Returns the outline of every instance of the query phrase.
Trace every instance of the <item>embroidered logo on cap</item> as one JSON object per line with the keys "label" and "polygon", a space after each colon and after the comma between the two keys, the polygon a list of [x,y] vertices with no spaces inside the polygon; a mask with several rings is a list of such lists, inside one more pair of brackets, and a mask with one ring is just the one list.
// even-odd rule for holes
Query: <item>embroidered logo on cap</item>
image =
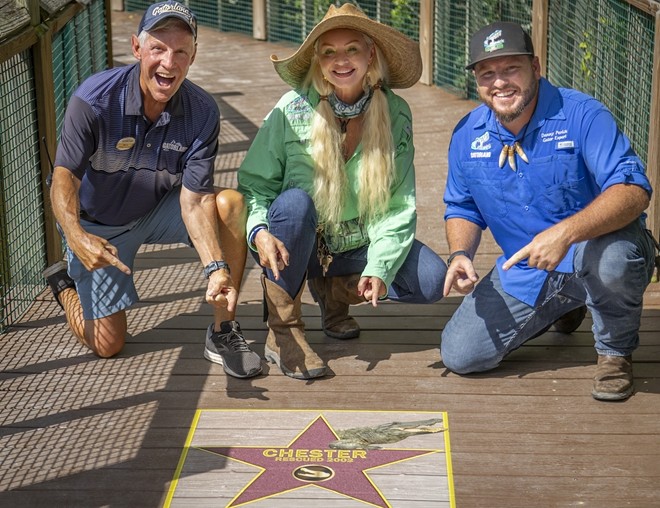
{"label": "embroidered logo on cap", "polygon": [[504,44],[505,40],[501,39],[502,35],[502,30],[498,29],[490,34],[484,41],[484,51],[488,53],[504,48]]}
{"label": "embroidered logo on cap", "polygon": [[167,15],[171,13],[177,13],[187,18],[189,24],[193,25],[196,29],[196,24],[195,19],[190,11],[184,6],[180,4],[176,3],[166,4],[158,6],[154,8],[151,14],[152,16],[156,16]]}

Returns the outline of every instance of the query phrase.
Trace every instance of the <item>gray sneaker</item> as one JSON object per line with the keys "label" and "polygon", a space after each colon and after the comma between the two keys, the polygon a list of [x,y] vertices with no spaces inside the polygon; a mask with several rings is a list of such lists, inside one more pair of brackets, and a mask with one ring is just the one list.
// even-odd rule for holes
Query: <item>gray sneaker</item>
{"label": "gray sneaker", "polygon": [[262,370],[261,359],[258,354],[251,350],[245,340],[237,321],[223,321],[219,332],[213,330],[213,323],[207,328],[204,356],[208,360],[222,365],[226,373],[236,378],[248,378],[260,374]]}

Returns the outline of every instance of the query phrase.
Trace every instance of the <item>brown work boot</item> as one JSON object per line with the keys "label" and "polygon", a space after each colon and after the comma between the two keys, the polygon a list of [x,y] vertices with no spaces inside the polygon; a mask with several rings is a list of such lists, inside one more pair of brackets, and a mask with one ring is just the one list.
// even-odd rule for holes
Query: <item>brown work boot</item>
{"label": "brown work boot", "polygon": [[365,299],[357,294],[357,285],[360,279],[359,273],[347,276],[325,277],[317,277],[308,281],[310,292],[320,308],[323,332],[330,337],[338,339],[350,339],[357,338],[360,333],[360,328],[356,320],[349,315],[349,305],[354,304],[365,303]]}
{"label": "brown work boot", "polygon": [[584,305],[572,310],[565,314],[553,323],[554,330],[561,333],[569,334],[576,330],[579,327],[586,315],[587,309],[585,305]]}
{"label": "brown work boot", "polygon": [[592,395],[596,400],[611,401],[620,401],[629,398],[633,392],[632,357],[628,356],[598,355],[598,362],[594,379],[594,387],[592,391]]}
{"label": "brown work boot", "polygon": [[304,324],[302,319],[301,300],[304,284],[295,299],[291,298],[285,290],[262,274],[262,284],[268,309],[268,321],[269,331],[265,346],[265,358],[279,367],[285,375],[297,379],[310,379],[326,375],[327,369],[323,362],[310,347],[305,337]]}

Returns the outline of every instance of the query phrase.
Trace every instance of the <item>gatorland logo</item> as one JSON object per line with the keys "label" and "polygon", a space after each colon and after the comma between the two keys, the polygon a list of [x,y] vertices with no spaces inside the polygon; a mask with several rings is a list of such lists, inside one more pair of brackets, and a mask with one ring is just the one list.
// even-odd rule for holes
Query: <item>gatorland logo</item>
{"label": "gatorland logo", "polygon": [[189,148],[186,146],[184,146],[179,142],[173,140],[170,142],[164,142],[162,146],[163,150],[168,150],[179,152],[184,152]]}
{"label": "gatorland logo", "polygon": [[154,8],[152,12],[152,16],[158,16],[167,14],[172,13],[177,13],[182,15],[186,17],[190,23],[196,27],[195,19],[190,11],[184,6],[176,3],[172,4],[168,3]]}

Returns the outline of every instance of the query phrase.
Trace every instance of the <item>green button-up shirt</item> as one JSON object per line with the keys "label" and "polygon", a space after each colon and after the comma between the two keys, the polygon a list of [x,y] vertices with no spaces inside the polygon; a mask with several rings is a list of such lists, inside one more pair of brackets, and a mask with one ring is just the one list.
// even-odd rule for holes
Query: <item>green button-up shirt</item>
{"label": "green button-up shirt", "polygon": [[[267,117],[258,132],[238,172],[239,191],[245,196],[249,213],[247,224],[247,232],[260,224],[268,224],[267,211],[271,204],[280,193],[291,188],[300,188],[313,196],[314,164],[311,156],[310,137],[311,124],[315,108],[319,101],[319,95],[314,88],[304,91],[291,91],[284,95]],[[407,103],[388,89],[384,89],[389,104],[395,153],[395,180],[392,185],[388,211],[383,217],[365,224],[369,239],[367,264],[361,276],[374,276],[381,279],[389,286],[408,254],[414,239],[416,224],[414,155],[411,112]],[[358,177],[361,166],[362,147],[360,144],[345,165],[349,187],[341,221],[358,218]]]}

